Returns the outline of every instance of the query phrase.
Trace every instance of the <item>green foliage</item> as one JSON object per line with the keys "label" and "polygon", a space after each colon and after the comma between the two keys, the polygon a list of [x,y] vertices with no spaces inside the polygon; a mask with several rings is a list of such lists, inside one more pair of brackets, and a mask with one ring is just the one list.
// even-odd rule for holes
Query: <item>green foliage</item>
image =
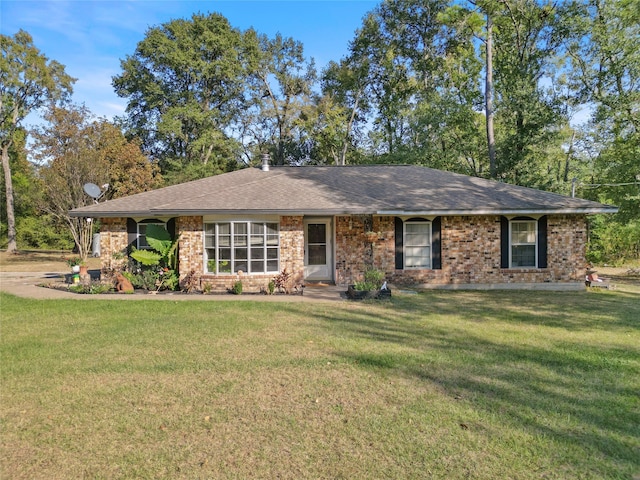
{"label": "green foliage", "polygon": [[176,254],[178,245],[179,238],[173,239],[164,226],[153,224],[147,225],[146,236],[147,242],[153,250],[139,249],[132,252],[130,256],[135,260],[146,266],[165,266],[173,270],[177,268],[177,258]]}
{"label": "green foliage", "polygon": [[243,288],[243,286],[242,281],[238,280],[233,285],[230,291],[232,293],[236,295],[238,295],[242,294]]}
{"label": "green foliage", "polygon": [[313,61],[306,63],[302,43],[278,34],[272,40],[265,35],[259,36],[260,52],[259,66],[251,76],[253,85],[252,92],[253,100],[258,109],[253,120],[258,145],[268,145],[275,165],[283,165],[293,163],[307,157],[305,143],[302,139],[305,121],[301,121],[308,113],[307,107],[312,104],[312,89],[316,79],[316,72]]}
{"label": "green foliage", "polygon": [[635,219],[623,224],[614,221],[604,216],[600,215],[592,218],[590,222],[590,236],[587,254],[587,260],[595,264],[604,264],[604,263],[616,265],[631,264],[637,264],[640,260],[640,219]]}
{"label": "green foliage", "polygon": [[148,266],[152,266],[159,265],[163,257],[159,253],[149,250],[143,249],[139,249],[131,252],[131,257],[135,260],[143,265]]}
{"label": "green foliage", "polygon": [[45,214],[37,216],[22,216],[18,217],[16,222],[17,232],[17,242],[20,248],[49,249],[68,250],[72,250],[75,244],[68,228],[63,228],[55,222],[50,215]]}
{"label": "green foliage", "polygon": [[162,270],[164,271],[159,272],[158,281],[156,285],[157,290],[163,290],[165,289],[174,291],[178,290],[179,284],[179,277],[176,271],[167,269]]}
{"label": "green foliage", "polygon": [[365,271],[364,276],[364,281],[354,282],[354,289],[360,291],[368,291],[379,290],[383,283],[385,274],[381,271],[373,268],[370,268]]}
{"label": "green foliage", "polygon": [[93,282],[93,281],[88,284],[84,285],[85,284],[70,285],[68,290],[74,293],[85,294],[102,294],[111,292],[114,290],[112,285],[104,283],[99,281]]}
{"label": "green foliage", "polygon": [[[5,188],[4,192],[8,200],[4,206],[6,211],[8,251],[17,250],[16,231],[16,213],[14,208],[15,196],[13,189],[13,177],[9,152],[12,147],[19,147],[20,151],[24,142],[24,132],[20,132],[22,122],[31,112],[48,104],[53,104],[65,100],[70,96],[75,79],[66,74],[63,65],[55,61],[51,61],[34,46],[32,37],[25,30],[19,30],[14,36],[0,35],[0,50],[2,55],[0,59],[0,146]],[[16,178],[18,185],[20,180]]]}
{"label": "green foliage", "polygon": [[271,295],[275,292],[276,285],[274,280],[270,280],[267,287],[268,294]]}
{"label": "green foliage", "polygon": [[142,269],[137,272],[123,272],[123,274],[132,284],[135,289],[141,289],[151,291],[156,289],[157,284],[159,280],[159,275],[157,270],[153,269]]}
{"label": "green foliage", "polygon": [[256,34],[252,29],[245,32],[232,28],[226,18],[216,13],[206,15],[195,14],[189,19],[176,19],[148,30],[144,39],[138,43],[135,53],[121,62],[123,72],[112,80],[117,95],[128,99],[129,118],[121,119],[130,134],[142,139],[143,148],[159,159],[162,169],[178,172],[179,168],[166,168],[176,162],[187,168],[193,165],[224,167],[229,158],[229,152],[237,152],[238,142],[226,133],[239,124],[238,120],[248,108],[248,99],[245,91],[248,74],[257,67],[259,47]]}

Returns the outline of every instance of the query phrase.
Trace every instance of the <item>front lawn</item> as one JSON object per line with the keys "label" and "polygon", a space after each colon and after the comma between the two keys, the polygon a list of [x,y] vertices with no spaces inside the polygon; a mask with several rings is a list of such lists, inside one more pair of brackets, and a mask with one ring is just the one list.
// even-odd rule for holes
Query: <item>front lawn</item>
{"label": "front lawn", "polygon": [[35,301],[1,294],[0,477],[13,479],[88,478],[193,478],[336,479],[390,478],[635,479],[640,473],[640,294],[621,291],[556,293],[542,292],[436,292],[399,296],[383,303],[308,303],[125,301]]}

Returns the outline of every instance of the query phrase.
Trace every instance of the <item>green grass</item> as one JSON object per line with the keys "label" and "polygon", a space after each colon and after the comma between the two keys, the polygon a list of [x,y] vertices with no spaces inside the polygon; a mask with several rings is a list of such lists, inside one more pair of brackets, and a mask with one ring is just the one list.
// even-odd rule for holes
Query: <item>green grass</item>
{"label": "green grass", "polygon": [[319,478],[640,479],[640,294],[627,292],[440,292],[406,296],[379,303],[308,303],[121,301],[35,301],[0,294],[1,329],[0,478],[63,478]]}

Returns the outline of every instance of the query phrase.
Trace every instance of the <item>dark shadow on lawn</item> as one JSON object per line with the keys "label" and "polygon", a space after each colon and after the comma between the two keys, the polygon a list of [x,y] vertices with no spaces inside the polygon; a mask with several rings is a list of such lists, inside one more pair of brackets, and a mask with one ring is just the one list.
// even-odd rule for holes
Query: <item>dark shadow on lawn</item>
{"label": "dark shadow on lawn", "polygon": [[[335,351],[336,355],[366,369],[382,369],[389,375],[409,376],[438,385],[452,398],[463,397],[476,408],[499,416],[510,423],[569,445],[581,445],[610,459],[611,474],[623,475],[640,466],[637,456],[640,414],[637,408],[640,349],[579,341],[582,333],[618,331],[637,336],[640,319],[640,296],[621,292],[597,294],[586,293],[512,292],[429,292],[419,295],[395,298],[389,303],[359,308],[336,308],[329,311],[307,312],[336,336],[362,338],[362,351]],[[539,327],[543,341],[509,341],[519,334],[518,326],[526,327],[521,334],[531,334],[531,327]],[[491,322],[493,331],[499,333],[504,322],[505,342],[482,335],[483,322]],[[451,316],[451,326],[445,326],[447,316]],[[562,329],[555,338],[555,329]]]}

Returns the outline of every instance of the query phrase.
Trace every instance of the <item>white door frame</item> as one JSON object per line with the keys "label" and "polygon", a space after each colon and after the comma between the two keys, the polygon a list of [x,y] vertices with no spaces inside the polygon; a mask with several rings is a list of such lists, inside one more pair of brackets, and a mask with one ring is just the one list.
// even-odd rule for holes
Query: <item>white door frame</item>
{"label": "white door frame", "polygon": [[[314,281],[325,281],[334,282],[334,246],[333,219],[330,217],[305,217],[303,222],[304,226],[304,274],[305,280]],[[322,265],[309,265],[309,261],[308,226],[311,224],[323,224],[326,228],[326,263]]]}

